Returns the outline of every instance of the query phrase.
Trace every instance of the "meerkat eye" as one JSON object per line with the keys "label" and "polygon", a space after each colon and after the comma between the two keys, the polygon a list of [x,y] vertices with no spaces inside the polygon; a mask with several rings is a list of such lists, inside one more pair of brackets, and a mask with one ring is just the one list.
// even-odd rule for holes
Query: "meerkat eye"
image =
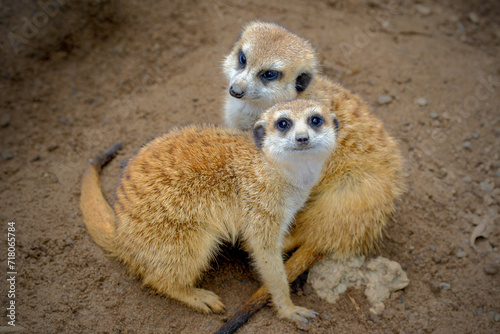
{"label": "meerkat eye", "polygon": [[246,57],[244,53],[240,50],[238,55],[239,63],[241,68],[244,68],[246,64]]}
{"label": "meerkat eye", "polygon": [[293,124],[292,121],[285,118],[280,118],[276,123],[276,128],[282,132],[286,132],[292,125]]}
{"label": "meerkat eye", "polygon": [[309,118],[309,122],[310,126],[314,128],[318,128],[324,123],[324,119],[320,116],[319,115],[315,115]]}
{"label": "meerkat eye", "polygon": [[263,71],[260,75],[261,79],[268,81],[271,81],[276,79],[280,76],[280,72],[272,70],[265,70],[267,71]]}

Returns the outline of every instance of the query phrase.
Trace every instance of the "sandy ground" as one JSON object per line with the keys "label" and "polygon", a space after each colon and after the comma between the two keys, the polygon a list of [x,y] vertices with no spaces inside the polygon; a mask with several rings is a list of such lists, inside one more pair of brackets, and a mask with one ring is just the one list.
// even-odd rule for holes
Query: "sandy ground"
{"label": "sandy ground", "polygon": [[[4,278],[0,286],[1,326],[7,324],[6,308],[15,300],[15,324],[29,333],[213,333],[257,288],[258,278],[243,252],[227,246],[200,285],[219,293],[229,310],[223,315],[202,315],[145,287],[118,262],[108,257],[90,238],[84,226],[78,204],[80,179],[89,159],[119,140],[124,142],[124,150],[103,172],[103,188],[110,203],[121,172],[121,164],[132,156],[144,142],[174,126],[190,122],[221,122],[222,103],[227,91],[220,64],[245,23],[255,18],[278,22],[310,40],[320,55],[323,72],[364,97],[400,144],[406,160],[409,187],[389,227],[380,255],[401,263],[411,281],[408,287],[390,298],[382,315],[372,316],[362,291],[351,289],[332,305],[321,300],[307,283],[296,284],[292,298],[297,304],[318,310],[319,318],[302,327],[277,318],[270,306],[259,312],[239,333],[500,333],[500,220],[499,216],[500,182],[500,4],[496,1],[341,1],[258,0],[247,4],[231,0],[195,1],[126,1],[100,0],[47,2],[0,0],[0,202],[1,240],[0,259],[8,279],[8,222],[15,222],[15,298],[8,297],[10,283]],[[381,105],[378,100],[388,94],[390,102]],[[482,228],[481,237],[471,244]]]}

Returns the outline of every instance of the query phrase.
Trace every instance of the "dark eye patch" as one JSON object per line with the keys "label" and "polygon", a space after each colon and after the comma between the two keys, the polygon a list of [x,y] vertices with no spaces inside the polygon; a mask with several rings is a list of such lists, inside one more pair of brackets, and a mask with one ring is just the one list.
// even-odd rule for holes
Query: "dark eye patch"
{"label": "dark eye patch", "polygon": [[314,129],[318,129],[324,124],[324,120],[322,116],[318,115],[312,115],[308,120],[308,124]]}
{"label": "dark eye patch", "polygon": [[297,92],[301,92],[305,90],[308,86],[310,82],[312,79],[312,75],[308,73],[301,73],[296,79],[296,83],[295,87]]}
{"label": "dark eye patch", "polygon": [[277,120],[275,125],[277,129],[283,133],[285,133],[292,127],[293,123],[292,121],[286,118],[281,118]]}
{"label": "dark eye patch", "polygon": [[254,141],[258,149],[262,149],[264,140],[265,130],[265,126],[262,124],[257,123],[255,127],[254,126],[253,133]]}

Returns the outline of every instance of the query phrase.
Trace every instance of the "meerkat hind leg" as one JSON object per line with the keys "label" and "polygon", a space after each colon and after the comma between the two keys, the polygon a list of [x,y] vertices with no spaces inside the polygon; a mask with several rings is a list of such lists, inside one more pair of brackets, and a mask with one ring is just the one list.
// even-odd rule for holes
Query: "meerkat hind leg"
{"label": "meerkat hind leg", "polygon": [[[225,311],[225,307],[219,297],[213,292],[195,287],[196,283],[206,269],[210,268],[210,262],[218,246],[217,237],[208,233],[195,233],[191,230],[191,235],[188,242],[169,247],[164,247],[161,257],[169,260],[168,270],[161,268],[153,269],[143,276],[145,284],[151,286],[159,292],[204,313],[221,313]],[[170,234],[175,234],[171,230]]]}

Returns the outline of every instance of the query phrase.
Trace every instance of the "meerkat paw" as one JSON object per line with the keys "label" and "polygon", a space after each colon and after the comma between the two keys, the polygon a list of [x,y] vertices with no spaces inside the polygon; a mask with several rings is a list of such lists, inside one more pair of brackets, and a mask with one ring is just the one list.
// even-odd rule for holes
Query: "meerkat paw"
{"label": "meerkat paw", "polygon": [[193,308],[202,312],[207,313],[221,313],[225,311],[225,306],[220,299],[216,294],[210,291],[202,289],[192,288],[188,292],[173,297],[183,302]]}
{"label": "meerkat paw", "polygon": [[314,311],[303,307],[298,306],[294,306],[294,307],[288,309],[283,312],[281,312],[280,316],[295,322],[308,322],[307,318],[315,318],[317,314],[318,313]]}

